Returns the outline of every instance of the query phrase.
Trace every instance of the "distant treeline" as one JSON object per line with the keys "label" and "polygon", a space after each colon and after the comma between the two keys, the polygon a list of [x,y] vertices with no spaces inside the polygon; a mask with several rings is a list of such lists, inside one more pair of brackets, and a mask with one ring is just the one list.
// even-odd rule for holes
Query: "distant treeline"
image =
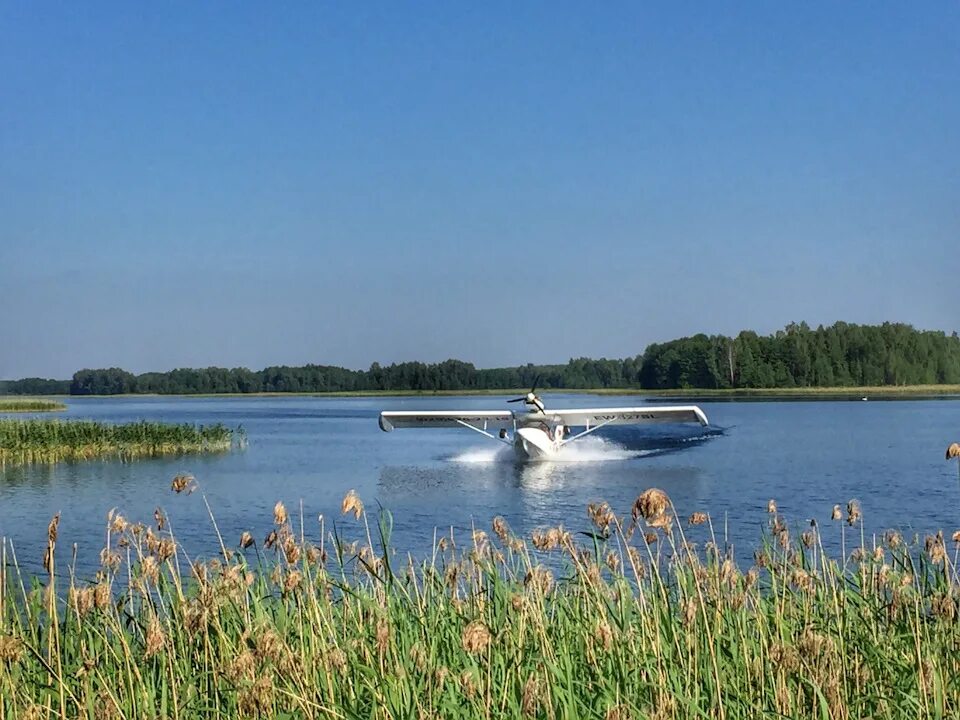
{"label": "distant treeline", "polygon": [[736,337],[697,335],[648,346],[643,355],[620,360],[578,358],[561,365],[528,365],[508,368],[478,369],[473,364],[453,359],[434,364],[408,362],[382,366],[375,362],[367,371],[320,365],[269,367],[256,372],[245,368],[181,369],[135,375],[119,368],[79,370],[70,381],[30,378],[0,383],[0,393],[40,395],[47,394],[97,395],[140,393],[165,394],[282,392],[419,391],[527,388],[539,377],[539,387],[548,389],[621,388],[672,389],[695,388],[717,389],[950,384],[960,384],[960,339],[955,332],[949,336],[939,331],[918,331],[908,325],[888,323],[873,327],[838,322],[831,326],[812,329],[805,323],[793,323],[767,337],[745,330]]}
{"label": "distant treeline", "polygon": [[688,388],[768,388],[951,384],[960,383],[960,339],[955,331],[949,336],[939,331],[918,331],[908,325],[887,323],[877,326],[865,326],[840,322],[813,330],[805,323],[792,323],[772,335],[760,336],[751,331],[743,331],[736,338],[700,335],[648,346],[643,356],[639,380],[640,387],[652,389]]}

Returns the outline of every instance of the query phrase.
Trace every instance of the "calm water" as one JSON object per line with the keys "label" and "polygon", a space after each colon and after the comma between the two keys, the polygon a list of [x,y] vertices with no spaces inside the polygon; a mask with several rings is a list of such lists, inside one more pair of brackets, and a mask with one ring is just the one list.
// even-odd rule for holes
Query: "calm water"
{"label": "calm water", "polygon": [[[379,504],[394,512],[394,544],[402,550],[429,550],[435,528],[468,532],[472,523],[486,530],[493,516],[503,515],[518,532],[559,523],[574,531],[587,529],[586,504],[606,499],[618,513],[627,514],[636,494],[653,485],[668,491],[682,515],[705,509],[744,553],[755,545],[767,520],[766,504],[773,497],[790,523],[799,528],[813,517],[828,527],[832,505],[860,498],[868,531],[896,527],[909,533],[960,527],[960,496],[956,464],[944,462],[944,447],[960,438],[960,401],[820,402],[700,402],[718,432],[681,428],[618,428],[586,441],[563,462],[518,465],[510,449],[463,430],[410,430],[381,433],[375,420],[380,409],[501,408],[504,397],[373,398],[71,399],[65,416],[116,422],[140,419],[244,426],[249,436],[249,447],[220,456],[138,461],[134,463],[100,462],[0,471],[0,535],[12,539],[23,564],[38,569],[49,517],[62,510],[61,548],[77,542],[81,568],[92,568],[101,547],[107,511],[115,507],[131,520],[151,521],[154,507],[163,506],[188,553],[214,554],[217,542],[202,496],[206,497],[228,545],[247,529],[260,539],[271,529],[273,503],[282,499],[292,514],[303,513],[306,534],[319,536],[319,514],[356,534],[356,522],[338,515],[343,494],[354,487],[370,509]],[[639,398],[548,395],[548,407],[635,405]],[[170,479],[181,471],[196,476],[201,492],[181,497],[170,492]]]}

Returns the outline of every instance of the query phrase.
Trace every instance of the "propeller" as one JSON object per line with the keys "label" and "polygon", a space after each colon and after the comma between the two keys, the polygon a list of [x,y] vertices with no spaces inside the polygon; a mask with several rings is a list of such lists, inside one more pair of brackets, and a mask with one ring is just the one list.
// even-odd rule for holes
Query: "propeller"
{"label": "propeller", "polygon": [[535,379],[530,391],[530,392],[523,396],[511,399],[507,401],[509,403],[524,402],[531,405],[537,405],[542,408],[542,404],[538,403],[539,398],[536,396],[535,391],[538,383],[540,382],[541,377],[539,374]]}

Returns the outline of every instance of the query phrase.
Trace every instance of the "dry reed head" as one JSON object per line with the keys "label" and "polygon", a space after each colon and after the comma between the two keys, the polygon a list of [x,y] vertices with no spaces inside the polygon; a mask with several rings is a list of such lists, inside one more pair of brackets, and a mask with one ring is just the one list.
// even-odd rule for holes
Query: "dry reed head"
{"label": "dry reed head", "polygon": [[273,511],[274,521],[275,525],[280,526],[285,525],[288,519],[288,515],[285,507],[281,500],[275,504]]}
{"label": "dry reed head", "polygon": [[160,562],[163,562],[173,557],[176,552],[176,543],[170,538],[163,538],[158,541],[155,554]]}
{"label": "dry reed head", "polygon": [[777,539],[778,543],[781,547],[786,548],[789,546],[789,530],[787,525],[783,518],[779,515],[774,515],[771,521],[771,534]]}
{"label": "dry reed head", "polygon": [[507,543],[510,535],[510,527],[506,520],[501,516],[496,516],[492,522],[492,530],[502,542]]}
{"label": "dry reed head", "polygon": [[816,585],[816,581],[815,577],[802,568],[797,567],[793,570],[790,578],[793,585],[800,591],[810,593],[814,592]]}
{"label": "dry reed head", "polygon": [[23,652],[24,647],[22,641],[17,638],[0,633],[0,662],[15,663],[19,660]]}
{"label": "dry reed head", "polygon": [[769,655],[771,662],[776,669],[789,673],[794,672],[800,667],[801,661],[796,648],[778,643],[771,646]]}
{"label": "dry reed head", "polygon": [[93,596],[94,607],[99,610],[104,610],[110,606],[112,602],[111,585],[106,582],[100,582],[94,587]]}
{"label": "dry reed head", "polygon": [[960,443],[955,442],[947,447],[945,458],[948,460],[960,457]]}
{"label": "dry reed head", "polygon": [[331,668],[341,672],[345,670],[347,665],[347,657],[345,653],[342,649],[337,647],[333,648],[327,653],[326,658]]}
{"label": "dry reed head", "polygon": [[955,618],[957,614],[957,604],[954,598],[948,593],[935,593],[931,599],[931,614],[935,617],[939,618],[948,622],[952,622]]}
{"label": "dry reed head", "polygon": [[847,504],[847,524],[851,526],[853,525],[862,518],[862,514],[859,501],[855,499],[851,499]]}
{"label": "dry reed head", "polygon": [[301,550],[299,546],[292,535],[288,535],[285,539],[283,545],[284,556],[288,564],[296,564],[301,556]]}
{"label": "dry reed head", "polygon": [[670,500],[668,495],[663,491],[657,488],[648,488],[636,498],[632,508],[632,517],[635,522],[641,517],[648,521],[652,518],[664,514],[670,505]]}
{"label": "dry reed head", "polygon": [[381,617],[377,619],[376,628],[376,632],[375,639],[378,652],[382,655],[386,653],[389,647],[391,634],[389,623],[386,618]]}
{"label": "dry reed head", "polygon": [[688,521],[688,525],[700,525],[706,523],[708,519],[707,513],[703,512],[694,512],[689,516]]}
{"label": "dry reed head", "polygon": [[341,513],[346,514],[350,512],[353,512],[355,519],[359,519],[363,512],[364,506],[355,490],[351,489],[345,496],[341,505]]}
{"label": "dry reed head", "polygon": [[116,513],[111,509],[109,516],[109,528],[111,533],[118,534],[123,533],[128,528],[129,524],[125,518],[120,513]]}
{"label": "dry reed head", "polygon": [[309,562],[314,565],[323,565],[326,561],[326,552],[308,543],[306,554],[308,561]]}
{"label": "dry reed head", "polygon": [[427,669],[429,662],[428,654],[423,646],[418,642],[413,645],[409,650],[408,655],[414,666],[421,673]]}
{"label": "dry reed head", "polygon": [[74,608],[78,615],[82,617],[88,614],[94,607],[94,588],[87,588],[77,589],[71,585],[68,595],[68,605]]}
{"label": "dry reed head", "polygon": [[538,676],[534,674],[529,677],[524,685],[521,704],[521,710],[524,717],[533,717],[537,716],[543,701],[544,690],[542,682]]}
{"label": "dry reed head", "polygon": [[119,553],[104,547],[101,551],[100,556],[101,566],[116,573],[119,569],[121,562],[121,557]]}
{"label": "dry reed head", "polygon": [[141,573],[144,578],[153,584],[157,584],[159,577],[159,566],[155,557],[151,555],[148,555],[143,558],[141,565]]}
{"label": "dry reed head", "polygon": [[48,526],[48,541],[52,543],[56,542],[58,535],[58,528],[60,520],[60,512],[57,512],[52,518]]}
{"label": "dry reed head", "polygon": [[460,685],[463,695],[468,699],[472,699],[477,693],[479,688],[478,685],[476,673],[471,669],[467,669],[462,672],[460,676]]}
{"label": "dry reed head", "polygon": [[646,521],[648,526],[654,529],[659,529],[664,531],[665,533],[669,533],[672,527],[673,517],[667,513],[662,513],[652,517]]}
{"label": "dry reed head", "polygon": [[287,650],[281,637],[276,633],[272,627],[266,626],[260,628],[254,633],[253,644],[256,655],[262,660],[268,660],[276,664],[279,664]]}
{"label": "dry reed head", "polygon": [[942,530],[935,535],[927,535],[925,539],[925,552],[934,564],[939,564],[945,561],[946,555]]}
{"label": "dry reed head", "polygon": [[271,675],[262,675],[252,686],[241,689],[237,696],[237,709],[242,717],[268,717],[272,714],[274,699],[274,685]]}
{"label": "dry reed head", "polygon": [[767,512],[774,515],[777,511],[777,505],[774,499],[769,499],[767,506]]}
{"label": "dry reed head", "polygon": [[446,680],[450,673],[449,669],[445,666],[441,665],[434,672],[433,679],[435,687],[438,691],[442,691]]}
{"label": "dry reed head", "polygon": [[228,679],[232,682],[238,684],[242,681],[252,682],[255,678],[256,668],[256,662],[253,653],[248,649],[244,647],[228,665],[225,673]]}
{"label": "dry reed head", "polygon": [[154,516],[158,531],[161,531],[165,528],[167,521],[165,514],[162,511],[160,507],[156,507],[154,512]]}
{"label": "dry reed head", "polygon": [[551,591],[554,585],[554,578],[553,573],[547,568],[539,565],[530,569],[526,574],[524,578],[524,583],[525,587],[532,589],[540,594],[545,595]]}
{"label": "dry reed head", "polygon": [[488,535],[482,530],[474,528],[471,533],[471,537],[474,547],[479,550],[485,549],[488,544]]}
{"label": "dry reed head", "polygon": [[619,704],[609,708],[605,715],[605,720],[633,720],[633,716],[628,705]]}
{"label": "dry reed head", "polygon": [[275,546],[278,540],[278,535],[276,530],[271,530],[265,538],[263,543],[265,548],[269,549]]}
{"label": "dry reed head", "polygon": [[144,657],[147,659],[159,653],[165,647],[166,639],[162,627],[159,620],[156,616],[151,616],[146,632]]}
{"label": "dry reed head", "polygon": [[182,473],[175,476],[171,483],[171,489],[178,494],[185,492],[189,494],[195,490],[197,486],[195,479],[192,475]]}
{"label": "dry reed head", "polygon": [[613,648],[614,642],[614,634],[612,629],[606,621],[600,620],[595,626],[592,634],[590,638],[594,647],[608,652]]}
{"label": "dry reed head", "polygon": [[888,530],[885,534],[885,539],[887,547],[892,550],[898,549],[903,543],[903,539],[900,532],[893,530]]}
{"label": "dry reed head", "polygon": [[463,630],[461,638],[463,649],[470,654],[480,654],[484,652],[490,644],[491,640],[491,635],[489,630],[483,622],[476,620],[467,625]]}
{"label": "dry reed head", "polygon": [[825,654],[831,653],[835,650],[832,638],[828,637],[817,632],[810,625],[804,628],[797,642],[797,648],[802,656],[809,662],[815,662]]}
{"label": "dry reed head", "polygon": [[539,528],[531,532],[531,542],[537,550],[547,551],[563,547],[568,548],[572,546],[572,535],[561,526],[543,529]]}
{"label": "dry reed head", "polygon": [[617,519],[611,508],[605,501],[601,503],[590,503],[587,509],[587,513],[594,525],[604,533],[608,532],[611,524],[616,525]]}

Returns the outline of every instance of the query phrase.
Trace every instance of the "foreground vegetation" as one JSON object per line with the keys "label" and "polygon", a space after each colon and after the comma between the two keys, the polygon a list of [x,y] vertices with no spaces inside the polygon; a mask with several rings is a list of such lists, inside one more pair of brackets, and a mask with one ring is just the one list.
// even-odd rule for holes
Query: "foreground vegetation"
{"label": "foreground vegetation", "polygon": [[0,413],[25,412],[38,412],[61,411],[66,409],[66,405],[62,402],[44,399],[9,397],[0,397]]}
{"label": "foreground vegetation", "polygon": [[201,426],[140,421],[116,425],[87,420],[20,419],[0,419],[0,466],[109,458],[130,460],[138,458],[199,452],[216,452],[230,450],[235,432],[222,424]]}
{"label": "foreground vegetation", "polygon": [[[744,573],[703,512],[680,521],[665,493],[651,488],[640,495],[625,518],[604,504],[590,505],[591,534],[546,527],[520,538],[498,517],[488,532],[476,528],[462,547],[453,535],[440,538],[426,560],[402,559],[390,550],[391,515],[369,518],[353,491],[344,498],[340,535],[289,516],[280,502],[262,544],[246,531],[235,543],[222,538],[219,558],[190,562],[159,507],[149,527],[110,513],[98,576],[88,583],[64,566],[57,547],[59,515],[50,522],[42,578],[27,578],[10,543],[3,543],[0,584],[0,717],[196,718],[203,717],[406,718],[756,718],[955,717],[960,710],[960,671],[957,561],[942,533],[910,544],[894,532],[877,542],[863,538],[860,506],[854,501],[798,535],[770,504],[769,534]],[[856,546],[836,558],[824,550],[829,544]]]}
{"label": "foreground vegetation", "polygon": [[813,330],[805,323],[793,323],[767,337],[746,330],[733,337],[700,334],[648,346],[642,355],[623,359],[574,358],[565,364],[479,369],[470,363],[452,359],[439,363],[406,362],[383,366],[374,362],[367,371],[312,364],[300,367],[276,366],[254,371],[244,368],[180,369],[136,375],[118,368],[79,370],[70,381],[28,378],[0,383],[0,392],[19,394],[49,394],[100,395],[141,393],[164,394],[389,392],[400,391],[426,392],[528,389],[537,379],[540,389],[708,389],[791,388],[960,384],[960,337],[937,331],[918,331],[908,325],[891,323],[868,327],[840,322]]}

